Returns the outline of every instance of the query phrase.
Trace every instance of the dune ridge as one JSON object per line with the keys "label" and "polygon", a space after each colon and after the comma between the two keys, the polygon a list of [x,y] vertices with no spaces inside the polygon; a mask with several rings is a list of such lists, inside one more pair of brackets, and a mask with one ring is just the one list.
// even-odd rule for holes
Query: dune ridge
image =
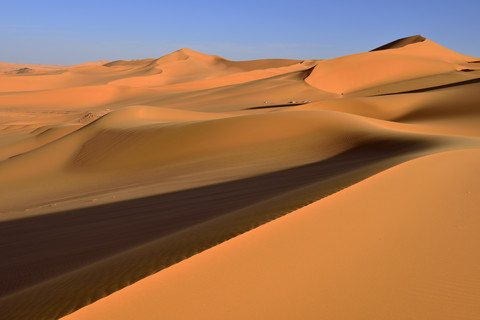
{"label": "dune ridge", "polygon": [[[159,58],[94,62],[71,66],[0,65],[0,256],[0,314],[9,319],[154,319],[226,318],[233,309],[237,318],[290,318],[295,314],[307,319],[328,318],[346,319],[397,318],[475,319],[479,314],[471,302],[478,298],[476,282],[466,286],[462,271],[471,278],[479,260],[467,243],[477,245],[478,239],[472,230],[479,225],[474,215],[479,200],[476,165],[480,143],[480,66],[477,58],[459,54],[419,35],[393,41],[372,51],[328,60],[267,59],[247,61],[234,61],[184,48]],[[461,252],[464,264],[444,262],[442,255],[457,259]],[[197,294],[209,285],[201,279],[210,279],[212,288],[199,300]],[[411,234],[404,249],[399,248],[403,234]],[[246,261],[256,261],[266,269],[255,270]],[[138,297],[142,297],[142,310],[133,311]],[[428,237],[428,255],[419,242]],[[218,300],[225,304],[216,310],[210,303]],[[398,261],[418,261],[418,268]],[[461,237],[458,230],[465,230],[468,241]],[[410,269],[413,279],[398,266]],[[433,246],[437,241],[449,250]],[[267,302],[264,308],[252,300]]]}
{"label": "dune ridge", "polygon": [[375,51],[391,49],[399,48],[415,43],[422,42],[428,39],[420,35],[415,35],[396,40],[371,50],[370,51],[370,52]]}

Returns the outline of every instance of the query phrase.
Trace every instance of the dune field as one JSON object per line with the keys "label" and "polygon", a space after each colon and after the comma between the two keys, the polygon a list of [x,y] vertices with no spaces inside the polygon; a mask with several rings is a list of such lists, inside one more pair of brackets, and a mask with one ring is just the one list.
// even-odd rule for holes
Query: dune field
{"label": "dune field", "polygon": [[480,58],[459,54],[419,35],[400,39],[366,52],[325,60],[272,59],[233,61],[185,48],[159,58],[92,62],[69,66],[0,63],[0,319],[130,320],[167,319],[480,319]]}

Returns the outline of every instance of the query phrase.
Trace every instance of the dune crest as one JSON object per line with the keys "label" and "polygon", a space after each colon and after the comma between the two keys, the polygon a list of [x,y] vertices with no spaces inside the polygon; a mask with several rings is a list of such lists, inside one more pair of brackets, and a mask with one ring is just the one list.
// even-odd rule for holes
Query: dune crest
{"label": "dune crest", "polygon": [[422,42],[428,39],[420,35],[413,35],[415,36],[411,36],[399,39],[386,44],[371,50],[370,51],[370,52],[375,51],[391,49],[399,48],[415,43]]}

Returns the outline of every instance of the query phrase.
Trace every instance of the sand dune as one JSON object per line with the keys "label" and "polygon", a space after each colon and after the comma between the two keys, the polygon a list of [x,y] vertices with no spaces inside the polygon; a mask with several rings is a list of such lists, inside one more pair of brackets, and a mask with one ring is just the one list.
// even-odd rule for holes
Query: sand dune
{"label": "sand dune", "polygon": [[479,204],[478,165],[480,142],[480,59],[459,54],[419,35],[394,41],[368,52],[327,60],[299,60],[273,59],[234,61],[184,48],[160,58],[95,62],[71,66],[0,64],[0,274],[0,314],[7,319],[58,319],[72,313],[65,319],[241,319],[290,318],[315,319],[477,319],[480,315],[477,305],[480,290],[475,281],[479,265],[476,208]]}
{"label": "sand dune", "polygon": [[478,89],[478,82],[456,86],[440,88],[433,90],[367,97],[356,97],[339,99],[332,101],[320,101],[295,108],[305,110],[329,110],[349,113],[379,119],[412,124],[423,124],[432,126],[429,130],[454,134],[478,136],[480,129],[478,125],[480,118],[478,103],[480,96]]}
{"label": "sand dune", "polygon": [[[411,161],[383,172],[358,184],[204,252],[143,280],[64,318],[74,320],[98,318],[107,319],[218,319],[222,318],[237,319],[314,319],[323,318],[346,319],[477,319],[480,315],[478,304],[480,293],[478,268],[480,264],[480,258],[475,245],[480,241],[477,229],[480,223],[478,213],[480,185],[477,167],[480,160],[480,150],[468,150],[440,154]],[[413,180],[414,175],[423,178]]]}
{"label": "sand dune", "polygon": [[61,70],[65,68],[65,66],[59,65],[46,65],[28,64],[10,63],[0,62],[0,72],[3,73],[19,74],[24,73],[28,73],[36,71],[52,71]]}
{"label": "sand dune", "polygon": [[[323,160],[374,139],[433,140],[425,137],[418,137],[387,131],[375,124],[348,115],[322,111],[293,111],[208,119],[209,115],[190,111],[174,112],[155,108],[138,106],[115,111],[64,137],[35,150],[19,155],[0,165],[2,188],[1,197],[2,209],[24,209],[27,194],[37,202],[56,201],[75,191],[79,194],[81,190],[114,189],[123,185],[154,182],[158,185],[165,178],[171,179],[174,172],[178,175],[194,175],[205,183],[209,183],[263,173]],[[72,186],[70,179],[72,175],[81,175],[82,179]],[[183,122],[166,122],[169,118],[175,121],[174,115],[183,117]],[[49,181],[49,188],[44,188],[45,181]],[[185,121],[189,118],[202,120]],[[55,159],[50,158],[55,153]],[[198,167],[204,168],[199,172]]]}
{"label": "sand dune", "polygon": [[457,71],[468,69],[475,58],[466,56],[452,51],[437,44],[427,39],[423,41],[389,49],[351,55],[321,62],[315,67],[312,73],[306,80],[310,85],[323,90],[340,94],[346,94],[381,85]]}

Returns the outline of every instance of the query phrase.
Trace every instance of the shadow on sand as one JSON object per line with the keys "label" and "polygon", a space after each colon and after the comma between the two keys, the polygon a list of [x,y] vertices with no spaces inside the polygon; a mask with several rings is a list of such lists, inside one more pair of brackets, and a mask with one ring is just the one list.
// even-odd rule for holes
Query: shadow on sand
{"label": "shadow on sand", "polygon": [[[159,270],[237,235],[350,185],[387,168],[411,158],[408,154],[429,147],[425,141],[379,140],[367,143],[323,161],[239,180],[137,199],[4,222],[0,224],[0,310],[9,319],[55,319]],[[109,260],[102,268],[98,263]],[[134,254],[123,254],[133,248]]]}

